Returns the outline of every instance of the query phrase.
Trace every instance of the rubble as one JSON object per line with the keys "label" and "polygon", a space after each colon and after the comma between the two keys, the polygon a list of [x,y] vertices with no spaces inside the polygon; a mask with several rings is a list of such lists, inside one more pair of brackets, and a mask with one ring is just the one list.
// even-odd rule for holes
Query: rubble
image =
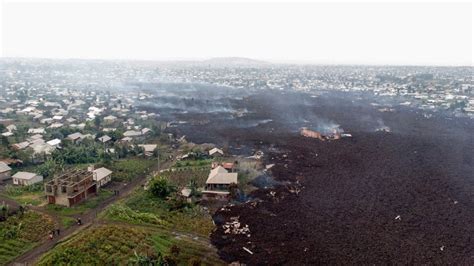
{"label": "rubble", "polygon": [[226,234],[243,235],[247,235],[247,237],[250,237],[250,230],[248,225],[241,226],[241,224],[239,221],[239,217],[231,217],[229,222],[227,222],[221,227],[224,229],[224,233]]}

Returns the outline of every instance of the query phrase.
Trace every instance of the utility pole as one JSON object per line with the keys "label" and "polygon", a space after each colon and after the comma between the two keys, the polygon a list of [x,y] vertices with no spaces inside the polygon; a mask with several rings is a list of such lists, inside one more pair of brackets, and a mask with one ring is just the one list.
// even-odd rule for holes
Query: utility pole
{"label": "utility pole", "polygon": [[157,165],[158,173],[160,170],[160,153],[157,147]]}

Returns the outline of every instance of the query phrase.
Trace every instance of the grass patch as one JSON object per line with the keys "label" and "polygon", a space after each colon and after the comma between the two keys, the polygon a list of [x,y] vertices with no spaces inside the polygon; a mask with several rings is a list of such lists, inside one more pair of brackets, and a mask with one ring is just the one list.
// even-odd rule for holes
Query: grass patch
{"label": "grass patch", "polygon": [[174,167],[179,168],[187,168],[198,167],[196,168],[205,167],[209,167],[213,161],[213,159],[202,159],[200,160],[189,160],[177,161],[174,166]]}
{"label": "grass patch", "polygon": [[61,224],[65,229],[70,227],[76,224],[76,219],[75,219],[71,217],[65,216],[61,216],[60,218]]}
{"label": "grass patch", "polygon": [[138,224],[155,225],[162,228],[186,232],[190,232],[208,237],[213,228],[213,224],[210,215],[201,209],[200,206],[192,205],[179,210],[170,211],[170,205],[168,201],[159,199],[151,195],[147,191],[138,190],[130,198],[110,206],[103,214],[103,219],[118,221],[122,221],[134,224]]}
{"label": "grass patch", "polygon": [[192,178],[194,177],[197,183],[198,187],[204,187],[206,181],[209,175],[210,167],[205,169],[196,169],[188,168],[179,170],[171,171],[166,171],[159,174],[168,179],[170,183],[178,187],[182,187],[187,186]]}
{"label": "grass patch", "polygon": [[7,185],[4,190],[3,195],[13,200],[14,200],[20,204],[24,204],[28,205],[30,204],[36,206],[46,203],[46,200],[44,196],[43,187],[43,182],[29,186],[21,186]]}
{"label": "grass patch", "polygon": [[138,176],[145,175],[149,171],[151,167],[157,163],[155,160],[139,159],[129,159],[125,160],[116,161],[107,166],[109,168],[113,171],[112,180],[120,182],[128,182],[132,180]]}

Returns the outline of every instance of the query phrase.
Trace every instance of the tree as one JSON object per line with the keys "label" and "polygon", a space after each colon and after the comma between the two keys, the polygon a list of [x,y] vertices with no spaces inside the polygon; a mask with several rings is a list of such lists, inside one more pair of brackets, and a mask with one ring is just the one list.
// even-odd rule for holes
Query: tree
{"label": "tree", "polygon": [[198,186],[197,179],[195,176],[193,176],[190,181],[188,186],[191,190],[191,194],[190,194],[192,197],[199,196]]}
{"label": "tree", "polygon": [[37,170],[38,174],[39,174],[45,178],[50,177],[52,177],[58,169],[59,168],[55,161],[51,160],[47,160],[46,162],[39,166],[38,166]]}
{"label": "tree", "polygon": [[94,120],[94,124],[96,128],[99,128],[101,123],[101,121],[100,117],[95,117]]}
{"label": "tree", "polygon": [[163,199],[167,197],[173,192],[175,191],[175,188],[170,184],[169,183],[168,179],[167,179],[163,177],[160,177],[153,179],[150,184],[150,192],[155,196],[159,198]]}
{"label": "tree", "polygon": [[1,136],[1,145],[6,147],[9,146],[10,143],[9,142],[8,138],[4,136]]}
{"label": "tree", "polygon": [[159,151],[158,147],[154,149],[153,152],[153,156],[156,158],[160,157],[159,156]]}

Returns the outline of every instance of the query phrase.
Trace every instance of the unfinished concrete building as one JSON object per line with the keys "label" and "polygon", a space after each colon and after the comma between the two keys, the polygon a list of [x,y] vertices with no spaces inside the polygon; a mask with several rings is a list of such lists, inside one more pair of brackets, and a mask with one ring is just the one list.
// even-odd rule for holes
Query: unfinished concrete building
{"label": "unfinished concrete building", "polygon": [[47,196],[49,204],[56,204],[69,207],[81,202],[96,194],[97,192],[97,183],[93,179],[93,173],[86,170],[72,170],[52,179],[50,182],[45,183],[45,193]]}

